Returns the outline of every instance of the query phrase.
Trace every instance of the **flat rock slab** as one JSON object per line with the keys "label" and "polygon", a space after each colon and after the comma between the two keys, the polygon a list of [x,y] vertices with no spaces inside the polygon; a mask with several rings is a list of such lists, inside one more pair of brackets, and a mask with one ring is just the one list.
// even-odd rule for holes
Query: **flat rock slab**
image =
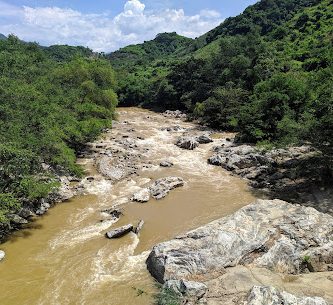
{"label": "flat rock slab", "polygon": [[119,238],[127,234],[132,231],[133,231],[133,225],[131,224],[127,225],[126,225],[107,232],[106,235],[106,237],[110,239]]}
{"label": "flat rock slab", "polygon": [[273,287],[265,286],[254,286],[251,290],[247,299],[244,305],[272,305],[276,304],[297,305],[328,305],[328,303],[323,299],[319,297],[298,297],[292,294],[288,293],[284,291],[281,292]]}

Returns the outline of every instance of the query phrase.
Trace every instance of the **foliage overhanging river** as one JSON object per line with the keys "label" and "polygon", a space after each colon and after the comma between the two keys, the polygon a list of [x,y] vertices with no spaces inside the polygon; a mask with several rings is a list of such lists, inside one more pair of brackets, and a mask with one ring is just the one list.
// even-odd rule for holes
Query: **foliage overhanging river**
{"label": "foliage overhanging river", "polygon": [[[93,158],[79,159],[79,163],[83,165],[88,175],[94,175],[96,179],[87,185],[87,195],[77,197],[54,207],[44,216],[39,218],[26,229],[17,232],[1,247],[6,253],[6,259],[0,263],[0,305],[84,305],[143,305],[152,304],[152,296],[156,289],[154,281],[146,270],[145,261],[151,247],[155,244],[205,224],[237,210],[254,199],[245,182],[238,178],[232,176],[220,168],[208,165],[206,161],[211,149],[226,135],[217,135],[214,143],[202,145],[194,151],[182,150],[173,144],[181,132],[168,132],[162,128],[177,125],[186,128],[197,128],[194,124],[135,108],[118,109],[119,121],[110,132],[101,136],[112,146],[112,142],[128,137],[137,139],[137,145],[146,149],[141,161],[151,165],[137,174],[113,185],[95,171]],[[136,190],[148,182],[167,176],[181,176],[186,182],[184,187],[171,191],[167,197],[159,201],[152,199],[147,204],[129,203],[124,205],[124,216],[116,223],[101,214],[101,210],[117,204],[126,203]],[[145,220],[145,225],[139,237],[132,233],[121,239],[109,240],[104,237],[104,233],[111,227],[116,227],[130,223],[136,224],[139,219]],[[169,160],[176,165],[171,168],[160,168],[159,163],[164,160]]]}

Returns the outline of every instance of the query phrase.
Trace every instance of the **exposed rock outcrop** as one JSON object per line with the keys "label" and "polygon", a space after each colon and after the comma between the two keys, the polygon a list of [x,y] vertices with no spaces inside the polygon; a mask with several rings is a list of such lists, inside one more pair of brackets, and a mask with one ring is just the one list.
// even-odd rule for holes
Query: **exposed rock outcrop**
{"label": "exposed rock outcrop", "polygon": [[[319,212],[314,209],[297,205],[293,205],[280,200],[258,200],[257,202],[241,209],[232,215],[228,216],[154,247],[147,260],[147,266],[149,271],[159,282],[163,283],[173,280],[182,280],[199,282],[209,286],[211,298],[222,290],[220,283],[228,283],[227,279],[214,285],[214,279],[224,276],[235,276],[229,273],[244,266],[248,270],[262,268],[273,274],[290,274],[297,275],[303,273],[322,271],[332,271],[333,235],[333,217]],[[236,278],[241,281],[240,288],[254,282],[244,275]],[[237,294],[231,287],[222,293],[224,294]],[[242,296],[244,296],[252,287],[247,287]]]}
{"label": "exposed rock outcrop", "polygon": [[255,147],[250,145],[237,145],[231,142],[229,144],[224,142],[221,146],[214,147],[214,154],[208,159],[208,163],[213,165],[220,166],[227,170],[248,180],[249,185],[254,188],[263,190],[271,197],[298,203],[302,203],[314,207],[323,212],[333,214],[332,188],[329,186],[325,192],[325,185],[330,185],[322,180],[331,181],[330,175],[324,162],[320,161],[321,156],[316,150],[308,146],[292,147],[285,149],[275,149],[267,151]]}
{"label": "exposed rock outcrop", "polygon": [[196,139],[199,144],[206,144],[211,143],[213,142],[213,138],[212,140],[208,135],[201,135],[196,138]]}
{"label": "exposed rock outcrop", "polygon": [[176,188],[180,187],[184,185],[184,181],[182,178],[178,177],[165,177],[167,178],[162,178],[155,181],[150,188],[150,192],[153,197],[158,200],[163,198],[167,196],[170,191]]}
{"label": "exposed rock outcrop", "polygon": [[176,145],[181,148],[184,149],[190,150],[194,150],[195,148],[199,146],[199,142],[195,139],[197,138],[186,136],[188,137],[181,137],[177,140]]}

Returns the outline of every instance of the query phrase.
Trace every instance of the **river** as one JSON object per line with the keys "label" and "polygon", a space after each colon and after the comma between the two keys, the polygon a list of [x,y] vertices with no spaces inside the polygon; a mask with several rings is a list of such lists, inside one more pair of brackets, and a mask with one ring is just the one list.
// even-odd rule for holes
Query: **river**
{"label": "river", "polygon": [[[0,305],[146,305],[153,304],[153,295],[156,291],[156,285],[144,266],[149,250],[153,245],[200,226],[233,212],[254,200],[253,194],[249,190],[245,182],[220,168],[208,165],[206,161],[211,152],[212,147],[229,134],[217,134],[213,143],[202,145],[194,151],[183,150],[174,145],[177,138],[182,132],[170,132],[162,128],[176,125],[188,130],[197,130],[197,125],[137,108],[118,108],[118,121],[112,130],[101,135],[101,141],[107,141],[111,146],[118,140],[129,137],[136,139],[137,146],[146,152],[142,155],[142,162],[149,165],[142,168],[137,174],[114,184],[97,173],[93,158],[82,158],[77,161],[86,169],[86,175],[94,175],[95,181],[86,184],[86,194],[55,206],[44,216],[40,217],[27,228],[13,234],[10,240],[0,246],[6,253],[6,259],[0,263]],[[171,191],[167,197],[159,201],[152,199],[146,204],[132,203],[128,200],[136,190],[154,180],[169,176],[182,177],[186,182],[184,187]],[[108,241],[103,234],[110,228],[130,223],[136,224],[141,219],[145,220],[145,225],[139,237],[132,233],[120,239]],[[114,205],[123,205],[124,216],[116,223],[100,211]],[[171,168],[160,168],[159,163],[164,160],[169,160],[176,165]]]}

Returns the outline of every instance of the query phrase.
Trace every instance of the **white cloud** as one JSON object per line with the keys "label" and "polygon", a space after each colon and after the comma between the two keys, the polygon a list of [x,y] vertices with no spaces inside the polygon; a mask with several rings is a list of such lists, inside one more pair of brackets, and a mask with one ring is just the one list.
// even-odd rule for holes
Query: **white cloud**
{"label": "white cloud", "polygon": [[125,3],[124,9],[125,13],[130,14],[144,13],[143,12],[145,8],[145,5],[138,0],[131,0]]}
{"label": "white cloud", "polygon": [[44,45],[59,44],[84,45],[89,47],[97,51],[112,51],[129,44],[138,43],[154,38],[158,33],[175,31],[180,34],[190,37],[196,37],[206,32],[217,25],[222,21],[219,12],[208,10],[204,10],[195,15],[190,16],[186,15],[183,9],[166,9],[155,11],[147,11],[144,4],[138,0],[131,0],[127,1],[122,12],[113,17],[107,14],[84,14],[75,10],[56,7],[27,7],[29,6],[18,7],[8,4],[0,0],[0,17],[5,17],[0,19],[0,33],[8,34],[13,33],[17,35],[22,39],[28,41],[36,41]]}

